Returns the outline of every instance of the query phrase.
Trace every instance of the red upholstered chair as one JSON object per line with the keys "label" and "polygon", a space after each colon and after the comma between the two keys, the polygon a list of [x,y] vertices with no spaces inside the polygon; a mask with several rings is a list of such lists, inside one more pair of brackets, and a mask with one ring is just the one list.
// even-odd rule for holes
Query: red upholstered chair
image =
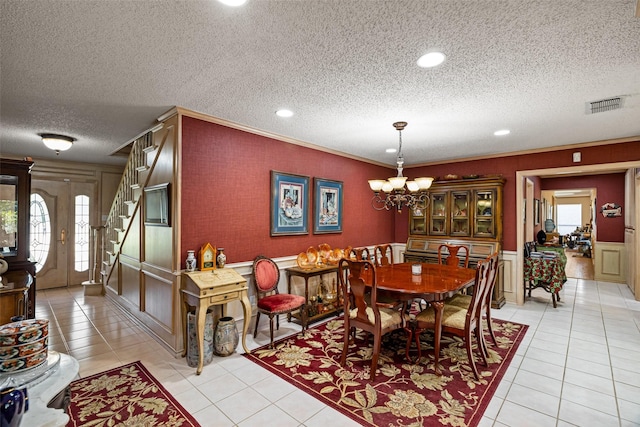
{"label": "red upholstered chair", "polygon": [[[306,314],[305,306],[306,302],[304,296],[289,294],[280,294],[278,290],[278,285],[280,277],[280,271],[276,263],[269,258],[259,255],[254,259],[253,266],[253,281],[257,294],[257,313],[254,332],[254,337],[256,336],[261,312],[268,315],[270,320],[270,346],[273,347],[273,317],[276,316],[277,329],[279,329],[279,315],[293,312],[300,309],[303,319]],[[303,320],[302,324],[306,325],[306,319]]]}

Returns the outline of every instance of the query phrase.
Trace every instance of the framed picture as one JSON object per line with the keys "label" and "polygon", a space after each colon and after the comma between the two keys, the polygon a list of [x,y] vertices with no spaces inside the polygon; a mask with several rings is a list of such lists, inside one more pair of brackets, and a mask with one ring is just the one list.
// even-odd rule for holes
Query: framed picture
{"label": "framed picture", "polygon": [[144,188],[144,221],[145,225],[158,226],[170,226],[170,208],[169,187],[169,183],[164,183]]}
{"label": "framed picture", "polygon": [[534,219],[534,225],[536,225],[540,224],[541,209],[540,200],[538,199],[534,199],[534,207],[533,205],[534,213],[533,211]]}
{"label": "framed picture", "polygon": [[285,235],[308,234],[308,223],[310,199],[309,198],[309,177],[305,176],[284,173],[271,170],[271,236]]}
{"label": "framed picture", "polygon": [[336,181],[319,178],[314,178],[314,234],[333,233],[342,233],[343,200],[343,185],[342,181]]}

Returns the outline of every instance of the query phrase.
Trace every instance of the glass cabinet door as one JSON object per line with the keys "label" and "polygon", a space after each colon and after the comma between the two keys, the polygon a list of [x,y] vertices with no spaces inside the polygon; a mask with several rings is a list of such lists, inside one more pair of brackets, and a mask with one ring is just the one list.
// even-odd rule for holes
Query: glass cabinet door
{"label": "glass cabinet door", "polygon": [[416,207],[410,210],[410,217],[409,221],[410,227],[409,233],[413,235],[427,235],[426,213],[426,209],[423,207]]}
{"label": "glass cabinet door", "polygon": [[430,214],[429,235],[447,235],[448,232],[447,227],[447,212],[446,193],[431,193],[431,207]]}
{"label": "glass cabinet door", "polygon": [[451,236],[470,236],[469,219],[469,191],[453,191],[451,194]]}
{"label": "glass cabinet door", "polygon": [[474,192],[475,196],[475,214],[474,237],[495,237],[496,230],[495,229],[495,190],[477,190]]}

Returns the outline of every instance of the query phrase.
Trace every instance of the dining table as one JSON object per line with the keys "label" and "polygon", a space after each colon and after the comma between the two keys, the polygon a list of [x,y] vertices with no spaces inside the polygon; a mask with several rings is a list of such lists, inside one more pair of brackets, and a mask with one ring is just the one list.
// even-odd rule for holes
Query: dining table
{"label": "dining table", "polygon": [[[453,265],[408,262],[387,265],[376,268],[376,274],[377,288],[394,294],[398,299],[409,301],[416,299],[423,299],[433,307],[435,312],[434,350],[435,364],[435,371],[439,376],[441,372],[439,365],[440,343],[442,331],[442,314],[445,300],[464,289],[474,285],[477,270],[470,268],[465,268]],[[419,274],[415,274],[416,270],[420,270]]]}

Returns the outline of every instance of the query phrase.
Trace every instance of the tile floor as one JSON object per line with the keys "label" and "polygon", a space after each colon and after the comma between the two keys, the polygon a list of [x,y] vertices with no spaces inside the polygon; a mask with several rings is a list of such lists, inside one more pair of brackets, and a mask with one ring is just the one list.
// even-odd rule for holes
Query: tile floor
{"label": "tile floor", "polygon": [[[562,292],[562,303],[554,310],[549,295],[539,288],[524,306],[507,305],[493,312],[493,317],[528,324],[530,328],[513,361],[485,413],[481,426],[555,426],[559,427],[574,426],[640,426],[640,302],[636,302],[627,286],[579,279],[569,279]],[[52,349],[70,354],[80,361],[80,376],[86,376],[139,359],[204,427],[245,426],[333,426],[352,426],[356,423],[237,354],[225,358],[217,357],[196,377],[194,368],[187,367],[186,359],[175,359],[105,297],[84,296],[81,287],[39,291],[37,297],[37,317],[51,319],[50,344]],[[250,334],[246,339],[251,349],[268,343],[268,322],[263,320],[256,341]],[[280,336],[295,333],[301,328],[285,321],[281,323]]]}

